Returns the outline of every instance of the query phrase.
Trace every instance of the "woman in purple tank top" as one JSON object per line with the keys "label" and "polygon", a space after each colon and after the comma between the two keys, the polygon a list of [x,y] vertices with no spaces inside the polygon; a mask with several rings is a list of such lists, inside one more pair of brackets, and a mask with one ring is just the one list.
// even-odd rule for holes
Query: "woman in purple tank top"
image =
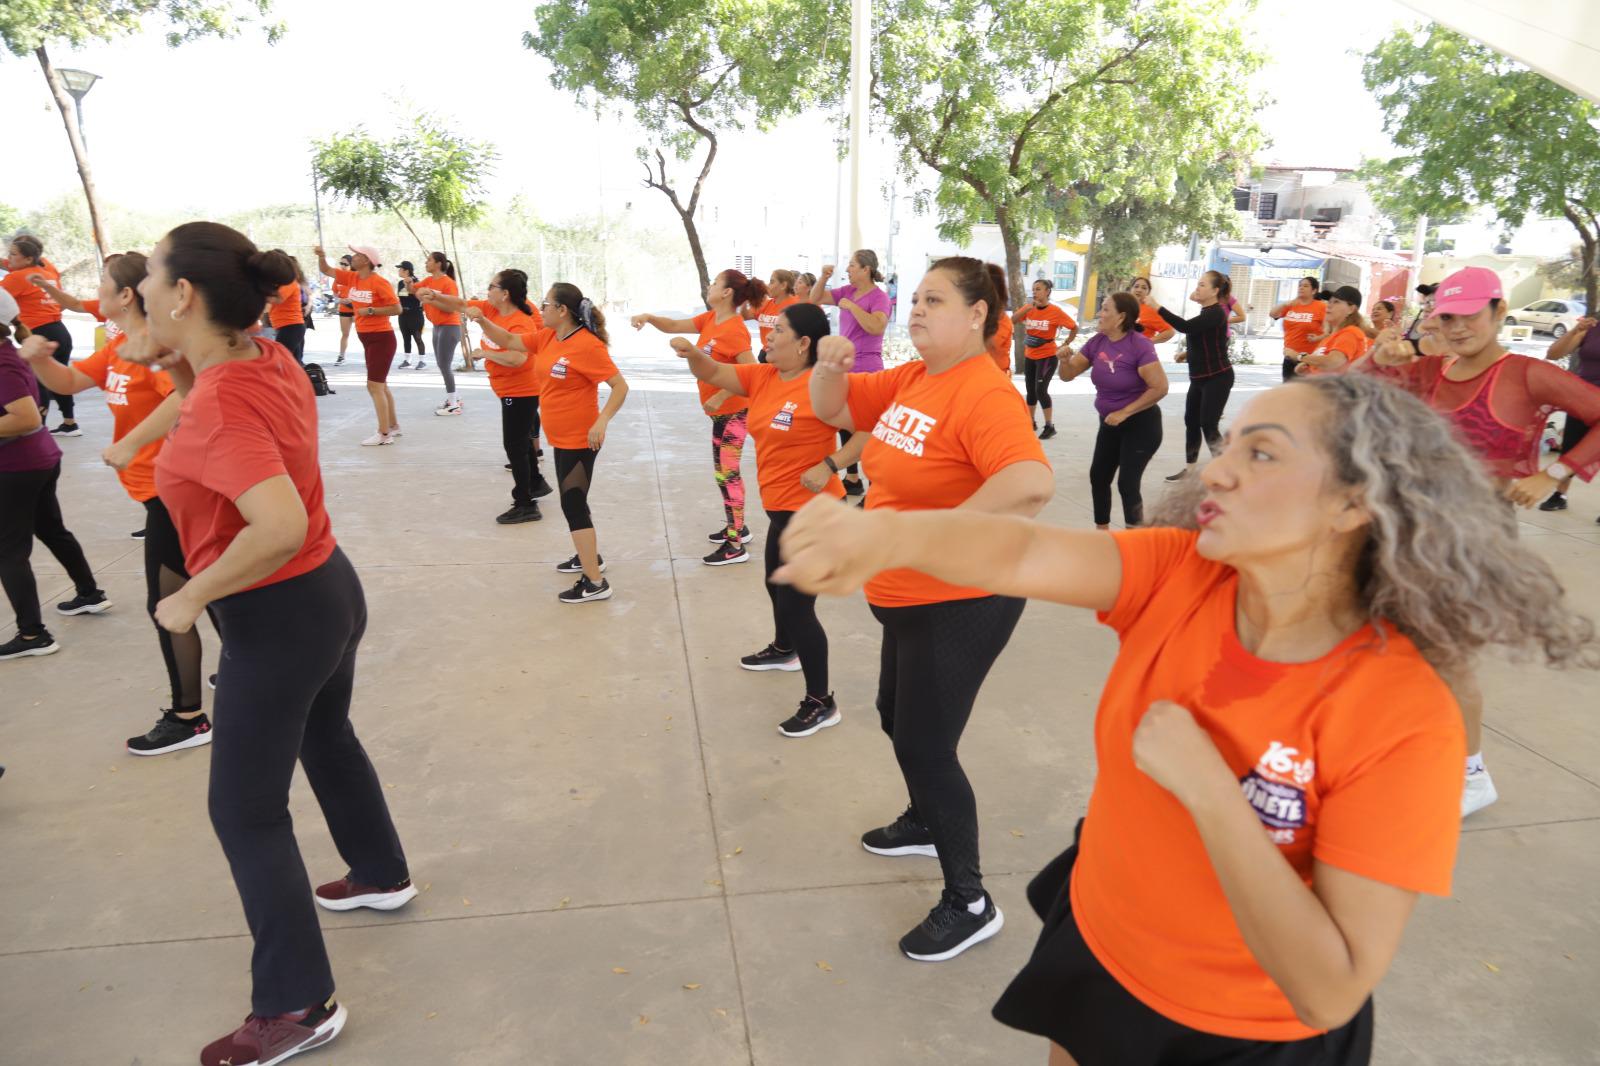
{"label": "woman in purple tank top", "polygon": [[[830,290],[827,284],[836,267],[825,265],[810,294],[810,303],[839,306],[840,334],[855,345],[854,373],[871,373],[883,370],[882,350],[883,337],[890,320],[891,301],[887,293],[875,284],[883,280],[876,253],[868,248],[855,251],[846,268],[848,284]],[[858,465],[850,465],[842,480],[848,497],[863,497],[865,490],[861,481]],[[851,433],[842,429],[839,433],[841,445],[848,443]]]}

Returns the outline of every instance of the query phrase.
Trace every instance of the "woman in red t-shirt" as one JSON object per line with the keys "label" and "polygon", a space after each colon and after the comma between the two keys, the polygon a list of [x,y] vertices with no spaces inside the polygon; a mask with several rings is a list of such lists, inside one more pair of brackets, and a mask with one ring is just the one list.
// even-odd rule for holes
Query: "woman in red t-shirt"
{"label": "woman in red t-shirt", "polygon": [[[272,293],[294,276],[294,267],[282,253],[259,251],[244,235],[217,223],[195,222],[173,229],[156,247],[142,286],[153,341],[178,355],[161,357],[183,399],[180,417],[157,459],[157,487],[179,533],[191,580],[156,605],[156,622],[173,633],[188,632],[202,613],[210,610],[226,643],[217,682],[208,807],[254,938],[251,1011],[246,1023],[201,1051],[201,1066],[272,1060],[333,1040],[347,1019],[346,1009],[334,1000],[334,984],[315,908],[394,910],[417,895],[376,773],[349,719],[357,655],[368,618],[361,583],[330,529],[318,459],[316,403],[308,377],[281,345],[246,335]],[[311,891],[290,818],[289,791],[297,760],[304,770],[349,873]]]}
{"label": "woman in red t-shirt", "polygon": [[341,271],[329,265],[321,245],[315,248],[322,274],[333,277],[335,285],[345,287],[345,298],[352,308],[357,338],[363,347],[368,392],[376,414],[377,432],[361,442],[363,446],[392,445],[401,435],[393,395],[386,382],[398,345],[390,319],[400,314],[401,304],[392,284],[376,272],[379,266],[377,250],[370,246],[352,246],[351,269]]}
{"label": "woman in red t-shirt", "polygon": [[[113,443],[102,452],[105,463],[117,471],[126,493],[146,510],[143,544],[147,610],[153,619],[158,601],[180,590],[189,577],[174,521],[156,491],[155,463],[168,432],[178,419],[180,400],[167,373],[123,357],[127,351],[148,352],[150,345],[144,306],[137,289],[146,277],[146,257],[137,251],[113,255],[104,262],[97,303],[120,332],[95,354],[64,368],[52,361],[43,338],[29,338],[20,352],[43,384],[60,394],[78,394],[94,387],[103,391],[113,419]],[[171,703],[147,734],[127,739],[127,748],[133,755],[150,756],[211,743],[211,724],[203,711],[202,647],[198,628],[175,634],[157,624],[158,641],[169,679]]]}
{"label": "woman in red t-shirt", "polygon": [[1033,881],[1027,895],[1045,923],[1031,958],[994,1009],[1001,1022],[1050,1039],[1054,1066],[1138,1066],[1255,1063],[1356,1066],[1370,1061],[1373,1031],[1372,993],[1392,963],[1419,893],[1448,896],[1459,828],[1461,717],[1435,666],[1466,660],[1491,643],[1537,652],[1556,666],[1600,666],[1593,626],[1573,613],[1551,566],[1516,540],[1516,524],[1474,458],[1419,401],[1358,374],[1307,378],[1256,396],[1233,423],[1223,452],[1163,502],[1150,529],[1091,533],[965,510],[891,513],[810,506],[789,525],[779,577],[813,593],[848,594],[887,568],[908,567],[1005,596],[1038,598],[1093,610],[1122,640],[1095,718],[1096,778],[1077,842]]}
{"label": "woman in red t-shirt", "polygon": [[[710,416],[716,481],[723,501],[725,525],[707,539],[718,546],[702,560],[707,565],[718,566],[748,562],[750,556],[743,546],[754,538],[744,520],[744,489],[740,466],[743,446],[748,433],[746,401],[702,382],[699,387],[702,409]],[[647,314],[634,315],[631,323],[637,331],[648,324],[666,333],[698,334],[695,346],[718,363],[755,363],[748,330],[738,308],[765,302],[767,285],[736,270],[726,270],[718,274],[708,288],[705,297],[709,311],[689,319],[673,319]]]}
{"label": "woman in red t-shirt", "polygon": [[[14,238],[9,246],[5,266],[9,272],[0,277],[0,288],[12,295],[19,307],[19,321],[29,332],[43,337],[56,345],[52,358],[63,367],[70,362],[73,344],[70,332],[62,321],[62,308],[36,280],[59,284],[60,274],[43,255],[43,245],[36,237],[24,234]],[[57,436],[82,436],[76,418],[72,396],[57,396],[41,384],[40,389],[41,415],[47,419],[50,406],[53,400],[61,411],[62,423],[50,432]]]}

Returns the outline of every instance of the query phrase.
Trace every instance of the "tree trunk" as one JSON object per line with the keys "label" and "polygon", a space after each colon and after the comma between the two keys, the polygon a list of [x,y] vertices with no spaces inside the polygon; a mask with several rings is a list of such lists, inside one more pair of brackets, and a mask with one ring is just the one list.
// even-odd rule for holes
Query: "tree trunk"
{"label": "tree trunk", "polygon": [[709,287],[710,279],[705,256],[696,225],[690,213],[680,210],[679,212],[683,223],[693,259],[696,267],[702,296]]}
{"label": "tree trunk", "polygon": [[[1585,291],[1588,313],[1593,315],[1600,304],[1600,278],[1597,274],[1597,260],[1600,256],[1600,221],[1591,227],[1573,204],[1569,202],[1563,205],[1563,214],[1576,230],[1581,240],[1581,278]],[[1594,219],[1593,213],[1589,212],[1590,220]]]}
{"label": "tree trunk", "polygon": [[84,190],[94,239],[102,263],[109,254],[109,245],[101,220],[88,158],[76,120],[75,105],[52,65],[45,48],[41,45],[35,53],[61,115]]}
{"label": "tree trunk", "polygon": [[407,219],[396,204],[389,202],[388,206],[396,215],[416,242],[418,247],[423,250],[423,255],[427,254],[425,244]]}
{"label": "tree trunk", "polygon": [[[1005,207],[994,204],[997,225],[1001,234],[1005,257],[1005,266],[1010,292],[1010,306],[1013,311],[1020,309],[1030,298],[1024,286],[1019,237]],[[1013,336],[1013,372],[1021,372],[1025,355],[1024,331],[1016,330]]]}
{"label": "tree trunk", "polygon": [[1094,273],[1094,258],[1098,241],[1099,231],[1097,226],[1091,229],[1091,236],[1083,267],[1082,298],[1080,299],[1079,316],[1080,323],[1089,321],[1094,309],[1097,305],[1098,290]]}

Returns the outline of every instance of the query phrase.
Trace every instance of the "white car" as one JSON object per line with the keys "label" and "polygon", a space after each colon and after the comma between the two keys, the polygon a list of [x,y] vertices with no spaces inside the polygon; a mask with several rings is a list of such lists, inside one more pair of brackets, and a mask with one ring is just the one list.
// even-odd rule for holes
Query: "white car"
{"label": "white car", "polygon": [[1572,300],[1550,299],[1536,302],[1511,312],[1504,321],[1507,326],[1523,325],[1531,327],[1535,332],[1548,332],[1559,338],[1569,331],[1587,312],[1584,302]]}

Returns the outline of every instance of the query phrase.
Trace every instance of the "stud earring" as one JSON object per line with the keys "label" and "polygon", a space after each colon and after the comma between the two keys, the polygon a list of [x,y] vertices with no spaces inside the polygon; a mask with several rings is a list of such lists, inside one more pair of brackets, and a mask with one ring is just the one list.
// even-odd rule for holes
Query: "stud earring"
{"label": "stud earring", "polygon": [[181,320],[181,316],[176,308],[169,311],[169,316],[173,321],[177,321]]}

